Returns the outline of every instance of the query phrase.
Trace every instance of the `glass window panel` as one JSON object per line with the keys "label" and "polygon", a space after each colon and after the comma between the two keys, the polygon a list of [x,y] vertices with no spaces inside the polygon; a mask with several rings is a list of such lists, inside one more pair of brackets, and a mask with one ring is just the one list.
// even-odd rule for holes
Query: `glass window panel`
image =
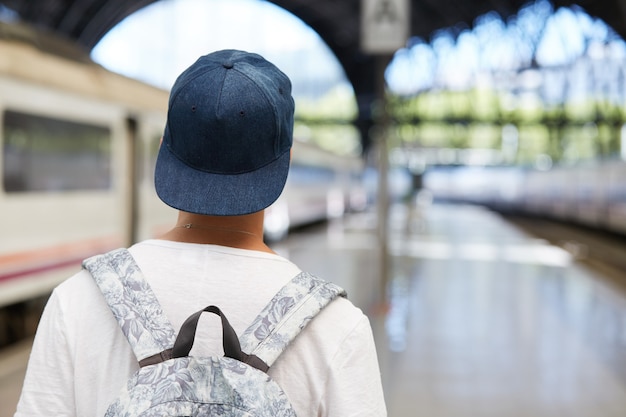
{"label": "glass window panel", "polygon": [[46,192],[84,190],[105,190],[111,188],[111,133],[108,127],[46,117],[7,110],[3,118],[3,187],[6,192]]}

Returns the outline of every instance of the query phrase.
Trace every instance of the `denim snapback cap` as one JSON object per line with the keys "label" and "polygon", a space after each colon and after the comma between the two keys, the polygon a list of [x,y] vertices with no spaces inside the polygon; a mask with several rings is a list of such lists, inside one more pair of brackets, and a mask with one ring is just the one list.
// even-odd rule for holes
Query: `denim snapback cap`
{"label": "denim snapback cap", "polygon": [[257,212],[271,205],[282,193],[288,174],[292,142],[294,105],[289,78],[276,67],[259,55],[237,50],[222,50],[201,57],[178,77],[170,93],[166,126],[155,169],[155,186],[159,198],[167,204],[182,211],[207,215],[242,215]]}

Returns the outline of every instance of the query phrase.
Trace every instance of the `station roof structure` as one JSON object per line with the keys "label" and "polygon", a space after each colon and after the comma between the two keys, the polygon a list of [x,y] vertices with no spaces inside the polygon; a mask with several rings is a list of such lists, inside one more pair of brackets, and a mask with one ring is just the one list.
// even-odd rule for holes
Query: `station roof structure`
{"label": "station roof structure", "polygon": [[[391,57],[368,54],[361,49],[361,31],[360,22],[361,0],[269,0],[275,4],[292,13],[315,30],[327,44],[337,57],[354,89],[359,109],[359,119],[356,123],[364,134],[372,124],[371,106],[380,88],[380,65]],[[38,28],[55,32],[69,39],[85,50],[90,51],[110,29],[129,15],[157,0],[0,0],[1,4],[17,13],[20,20]],[[410,35],[428,39],[434,31],[444,28],[471,28],[476,18],[490,11],[496,12],[504,19],[516,14],[520,8],[529,3],[529,0],[410,0]],[[579,5],[590,15],[602,19],[622,37],[626,37],[626,0],[551,0],[555,7]],[[391,0],[377,0],[383,2]]]}

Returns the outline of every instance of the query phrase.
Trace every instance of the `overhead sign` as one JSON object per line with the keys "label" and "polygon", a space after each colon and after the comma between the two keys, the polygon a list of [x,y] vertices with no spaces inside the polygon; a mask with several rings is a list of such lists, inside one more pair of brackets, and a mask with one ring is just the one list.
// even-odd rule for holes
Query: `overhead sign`
{"label": "overhead sign", "polygon": [[385,54],[392,53],[405,46],[409,35],[410,23],[410,0],[361,0],[361,47],[364,52],[374,54]]}

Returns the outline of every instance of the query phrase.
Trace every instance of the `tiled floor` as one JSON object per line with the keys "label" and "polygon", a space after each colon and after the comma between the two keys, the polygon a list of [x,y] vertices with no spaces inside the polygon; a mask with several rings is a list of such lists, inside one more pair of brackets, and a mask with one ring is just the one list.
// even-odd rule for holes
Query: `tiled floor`
{"label": "tiled floor", "polygon": [[[390,318],[393,339],[383,350],[387,356],[384,369],[389,415],[393,417],[426,416],[432,417],[543,416],[595,417],[626,416],[626,296],[611,286],[615,279],[626,280],[618,271],[605,271],[602,275],[580,264],[566,251],[524,234],[493,214],[477,208],[435,206],[409,221],[411,233],[405,233],[406,223],[398,222],[392,234],[393,276],[391,283],[392,307]],[[399,213],[397,219],[410,218]]]}

